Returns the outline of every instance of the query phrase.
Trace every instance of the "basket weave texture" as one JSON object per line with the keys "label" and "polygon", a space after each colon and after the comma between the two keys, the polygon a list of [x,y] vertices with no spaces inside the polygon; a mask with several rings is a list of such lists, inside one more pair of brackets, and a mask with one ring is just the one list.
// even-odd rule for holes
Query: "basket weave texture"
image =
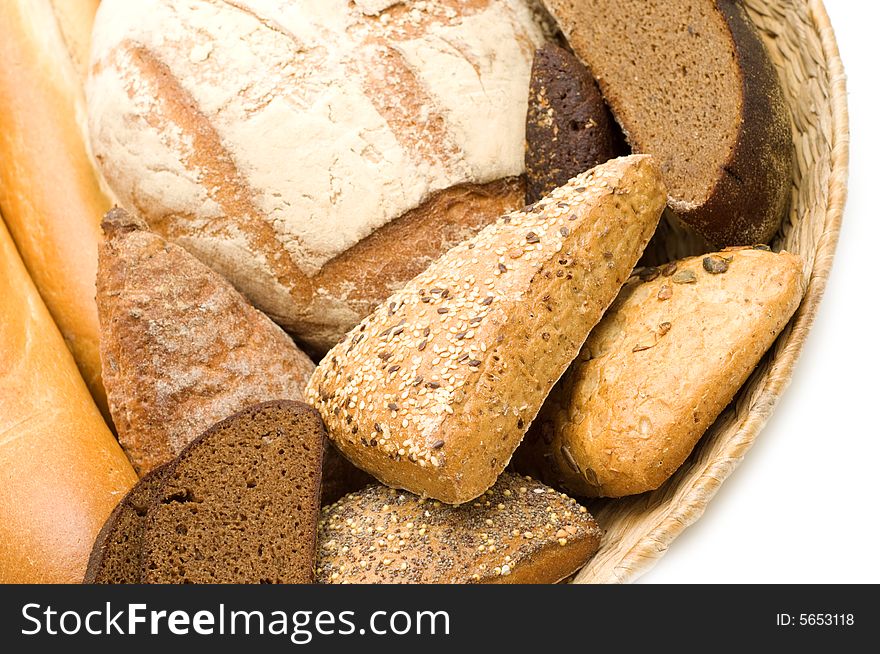
{"label": "basket weave texture", "polygon": [[633,581],[655,564],[677,535],[701,516],[711,498],[749,449],[786,388],[824,291],[838,237],[846,195],[849,136],[844,72],[831,25],[821,0],[742,0],[757,28],[778,71],[791,112],[795,152],[795,166],[790,211],[774,246],[799,254],[805,261],[808,286],[800,308],[736,398],[704,436],[686,463],[658,490],[633,497],[592,502],[589,507],[606,532],[601,550],[574,579],[574,583],[620,583]]}

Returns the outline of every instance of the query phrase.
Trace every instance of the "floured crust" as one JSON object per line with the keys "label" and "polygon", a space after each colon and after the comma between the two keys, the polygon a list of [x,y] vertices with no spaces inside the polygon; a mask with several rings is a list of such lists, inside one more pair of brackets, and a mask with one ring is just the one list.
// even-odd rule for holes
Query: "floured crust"
{"label": "floured crust", "polygon": [[597,550],[602,533],[587,510],[568,497],[531,479],[504,472],[493,487],[472,502],[454,507],[422,499],[409,493],[375,485],[345,497],[333,505],[323,509],[319,523],[317,576],[320,583],[555,583],[567,577],[581,567]]}
{"label": "floured crust", "polygon": [[508,215],[450,251],[395,294],[326,355],[311,378],[307,391],[309,401],[320,410],[332,439],[345,456],[386,484],[452,503],[467,502],[486,490],[503,470],[547,393],[580,349],[586,337],[627,278],[655,228],[665,203],[665,190],[650,156],[636,156],[613,160],[579,176],[528,209]]}
{"label": "floured crust", "polygon": [[550,395],[514,460],[516,469],[533,474],[578,496],[620,496],[654,490],[682,464],[705,431],[729,403],[795,311],[805,290],[801,262],[796,255],[753,249],[730,249],[719,253],[682,260],[658,269],[646,269],[631,279],[588,339],[582,353]]}
{"label": "floured crust", "polygon": [[[544,41],[545,30],[535,2],[524,0],[351,3],[346,0],[289,1],[258,6],[250,0],[204,0],[192,4],[153,0],[134,4],[120,0],[103,2],[97,20],[88,98],[94,152],[122,204],[143,214],[153,229],[194,249],[210,266],[239,273],[231,281],[302,340],[310,339],[315,315],[328,316],[318,299],[327,285],[327,297],[337,299],[337,288],[357,274],[357,269],[338,265],[335,275],[326,268],[364,239],[452,187],[470,186],[487,195],[487,184],[521,175],[529,66],[534,49]],[[332,321],[336,333],[315,338],[326,348],[363,315],[362,309],[342,296]],[[435,258],[441,251],[433,247],[396,253],[401,260]],[[491,205],[493,210],[512,208],[506,195]],[[420,270],[415,262],[405,270],[409,278]]]}
{"label": "floured crust", "polygon": [[196,436],[218,420],[257,402],[279,399],[298,400],[314,366],[287,335],[267,317],[251,306],[229,283],[179,247],[146,230],[143,221],[121,210],[112,210],[104,220],[105,241],[100,248],[97,301],[101,326],[101,355],[110,407],[122,446],[140,475],[173,458]]}

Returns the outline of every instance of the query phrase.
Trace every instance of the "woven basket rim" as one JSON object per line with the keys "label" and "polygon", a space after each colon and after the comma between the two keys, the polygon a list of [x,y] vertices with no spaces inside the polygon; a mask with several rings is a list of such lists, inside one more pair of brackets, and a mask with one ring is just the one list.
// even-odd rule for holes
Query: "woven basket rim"
{"label": "woven basket rim", "polygon": [[[743,454],[749,449],[755,437],[772,415],[776,402],[790,382],[794,367],[801,353],[804,341],[812,325],[825,290],[840,232],[847,192],[849,149],[849,127],[845,74],[833,28],[822,0],[806,0],[809,14],[819,36],[829,78],[831,113],[831,168],[828,180],[828,195],[824,223],[815,252],[815,260],[802,302],[790,323],[791,337],[787,346],[781,350],[766,374],[772,374],[783,382],[774,386],[769,386],[753,399],[768,408],[765,412],[750,411],[738,430],[737,439],[744,444]],[[701,516],[707,505],[731,471],[720,469],[724,464],[715,462],[698,478],[681,502],[659,523],[626,552],[612,572],[614,582],[625,583],[634,581],[654,566],[677,536]]]}

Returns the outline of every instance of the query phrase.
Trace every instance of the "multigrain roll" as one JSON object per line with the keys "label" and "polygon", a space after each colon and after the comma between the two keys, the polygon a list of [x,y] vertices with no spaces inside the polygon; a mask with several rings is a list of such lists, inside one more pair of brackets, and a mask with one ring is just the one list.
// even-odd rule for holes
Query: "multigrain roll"
{"label": "multigrain roll", "polygon": [[534,480],[511,473],[503,473],[493,487],[474,501],[454,507],[377,485],[346,496],[333,505],[323,508],[319,524],[317,576],[320,583],[340,584],[345,583],[555,583],[576,572],[597,551],[602,533],[592,516],[572,499]]}
{"label": "multigrain roll", "polygon": [[505,215],[474,238],[449,251],[349,333],[320,363],[307,386],[307,399],[319,409],[335,444],[345,456],[386,484],[454,504],[469,501],[488,489],[505,467],[548,392],[568,366],[638,260],[665,206],[665,189],[652,159],[644,155],[616,159],[580,175],[527,210]]}
{"label": "multigrain roll", "polygon": [[515,467],[575,495],[619,497],[657,489],[685,460],[703,433],[730,402],[798,307],[804,291],[802,263],[796,255],[749,248],[728,250],[644,270],[630,280],[589,337],[583,351],[550,395],[514,460]]}
{"label": "multigrain roll", "polygon": [[256,305],[312,348],[325,351],[375,306],[450,247],[470,237],[503,212],[523,206],[524,132],[531,56],[547,35],[542,6],[535,0],[397,2],[389,0],[301,0],[179,3],[171,0],[103,0],[96,22],[88,99],[92,144],[105,176],[125,207],[143,215],[153,230],[190,250],[233,282]]}

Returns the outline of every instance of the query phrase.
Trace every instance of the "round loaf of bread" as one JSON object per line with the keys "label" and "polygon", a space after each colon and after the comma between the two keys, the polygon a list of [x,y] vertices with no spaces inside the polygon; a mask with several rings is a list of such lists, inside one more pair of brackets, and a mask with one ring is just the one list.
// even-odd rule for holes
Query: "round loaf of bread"
{"label": "round loaf of bread", "polygon": [[152,229],[183,246],[227,277],[258,306],[312,349],[325,349],[434,258],[523,202],[524,140],[530,69],[534,50],[545,41],[549,25],[538,0],[195,0],[183,3],[166,0],[104,0],[96,18],[88,89],[89,123],[94,153],[120,202],[145,217]]}

